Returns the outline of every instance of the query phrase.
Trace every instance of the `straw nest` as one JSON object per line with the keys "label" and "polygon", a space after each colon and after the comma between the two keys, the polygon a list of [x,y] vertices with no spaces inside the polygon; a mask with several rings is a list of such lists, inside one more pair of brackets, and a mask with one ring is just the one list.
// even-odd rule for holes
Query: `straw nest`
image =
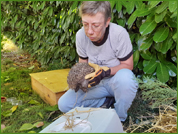
{"label": "straw nest", "polygon": [[[63,130],[71,129],[73,132],[73,128],[76,127],[76,126],[81,124],[82,123],[86,123],[86,121],[87,121],[89,117],[91,112],[96,111],[102,109],[100,108],[90,108],[89,110],[83,111],[78,111],[75,107],[74,111],[59,115],[57,118],[56,118],[52,120],[57,120],[55,119],[62,117],[60,116],[64,116],[66,118],[65,123],[64,127],[63,125]],[[88,113],[86,117],[76,124],[75,123],[76,118],[74,116],[81,114],[82,113]]]}
{"label": "straw nest", "polygon": [[155,120],[152,124],[152,128],[149,129],[145,132],[155,132],[155,131],[159,133],[177,133],[177,109],[171,106],[162,105],[161,107],[160,105],[159,112],[159,116],[157,116],[156,115]]}
{"label": "straw nest", "polygon": [[78,91],[80,89],[84,91],[85,92],[87,92],[88,82],[89,81],[84,78],[85,76],[86,75],[91,73],[95,71],[93,67],[89,66],[88,63],[76,63],[70,70],[67,78],[67,82],[70,89],[75,89],[73,90]]}
{"label": "straw nest", "polygon": [[129,124],[129,126],[126,131],[126,132],[133,133],[140,129],[142,129],[149,128],[145,130],[144,133],[177,133],[177,109],[171,106],[165,105],[161,105],[159,108],[159,115],[157,116],[152,116],[153,119],[140,122],[139,124]]}

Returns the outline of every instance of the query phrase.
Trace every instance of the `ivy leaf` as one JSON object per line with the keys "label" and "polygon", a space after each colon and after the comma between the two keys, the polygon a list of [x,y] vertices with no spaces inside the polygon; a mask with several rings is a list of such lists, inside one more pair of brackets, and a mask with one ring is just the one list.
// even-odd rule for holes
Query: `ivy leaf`
{"label": "ivy leaf", "polygon": [[49,12],[49,16],[52,16],[53,12],[53,8],[51,7],[50,6]]}
{"label": "ivy leaf", "polygon": [[164,54],[168,53],[167,52],[171,47],[173,43],[173,38],[172,40],[170,33],[168,37],[163,43],[163,46],[161,50],[162,53]]}
{"label": "ivy leaf", "polygon": [[141,2],[142,1],[138,2],[139,1],[135,2],[136,6],[136,7],[139,11],[144,10],[146,6],[145,3]]}
{"label": "ivy leaf", "polygon": [[135,3],[134,1],[128,1],[130,2],[124,1],[122,1],[122,5],[126,8],[126,13],[127,11],[129,15],[130,14],[134,11]]}
{"label": "ivy leaf", "polygon": [[130,33],[129,32],[130,39],[133,44],[133,42],[136,36],[136,34]]}
{"label": "ivy leaf", "polygon": [[66,17],[66,18],[65,22],[62,27],[64,30],[64,31],[67,30],[70,24],[70,22],[71,16],[70,16]]}
{"label": "ivy leaf", "polygon": [[149,8],[145,8],[141,10],[141,9],[138,10],[137,15],[138,17],[142,17],[147,15],[151,13],[152,10],[147,9]]}
{"label": "ivy leaf", "polygon": [[67,46],[66,47],[65,55],[63,56],[67,57],[68,57],[68,56],[70,52],[70,48],[71,47]]}
{"label": "ivy leaf", "polygon": [[37,133],[34,131],[30,131],[27,133]]}
{"label": "ivy leaf", "polygon": [[149,1],[149,9],[153,8],[154,7],[160,3],[160,1]]}
{"label": "ivy leaf", "polygon": [[37,105],[41,104],[39,102],[35,100],[32,100],[28,102],[30,104]]}
{"label": "ivy leaf", "polygon": [[61,45],[64,41],[66,36],[65,32],[61,37],[60,39],[60,43]]}
{"label": "ivy leaf", "polygon": [[177,42],[177,31],[172,37],[175,42]]}
{"label": "ivy leaf", "polygon": [[77,9],[78,1],[74,1],[71,7],[70,6],[69,14],[70,16],[72,12],[76,7]]}
{"label": "ivy leaf", "polygon": [[39,112],[38,115],[43,119],[44,118],[41,112]]}
{"label": "ivy leaf", "polygon": [[38,128],[44,125],[44,123],[42,122],[38,122],[34,124],[33,125],[33,126]]}
{"label": "ivy leaf", "polygon": [[116,4],[116,9],[119,13],[121,11],[122,7],[122,3],[119,1],[117,1]]}
{"label": "ivy leaf", "polygon": [[136,8],[140,8],[142,5],[143,4],[142,1],[135,1],[135,4]]}
{"label": "ivy leaf", "polygon": [[164,53],[162,54],[166,54],[168,50],[169,50],[173,43],[173,42],[172,38],[167,38],[164,42],[160,42],[155,44],[155,49],[159,52]]}
{"label": "ivy leaf", "polygon": [[30,110],[26,108],[27,109],[25,109],[21,112],[29,112]]}
{"label": "ivy leaf", "polygon": [[154,30],[157,25],[157,24],[154,19],[151,20],[150,18],[149,20],[142,24],[139,30],[142,35],[145,35],[150,33]]}
{"label": "ivy leaf", "polygon": [[43,15],[46,15],[48,13],[49,7],[48,7],[43,11]]}
{"label": "ivy leaf", "polygon": [[159,62],[157,66],[156,74],[158,79],[162,82],[164,83],[168,81],[169,79],[169,73],[167,68],[166,65]]}
{"label": "ivy leaf", "polygon": [[164,1],[160,4],[162,5],[159,5],[155,12],[158,14],[162,12],[168,7],[169,3],[169,1]]}
{"label": "ivy leaf", "polygon": [[71,49],[70,54],[70,60],[74,60],[76,56],[76,52],[75,49]]}
{"label": "ivy leaf", "polygon": [[76,14],[72,14],[70,18],[70,23],[73,23],[75,15]]}
{"label": "ivy leaf", "polygon": [[54,58],[56,59],[61,55],[59,53],[61,49],[61,47],[56,47],[55,51],[56,50],[54,53]]}
{"label": "ivy leaf", "polygon": [[157,57],[161,63],[167,63],[166,56],[166,55],[161,53],[157,53]]}
{"label": "ivy leaf", "polygon": [[[175,19],[171,19],[169,15],[166,15],[164,18],[164,20],[169,27],[173,28],[177,28],[177,22],[173,21]],[[177,21],[177,18],[176,19]]]}
{"label": "ivy leaf", "polygon": [[117,24],[123,27],[125,27],[125,24],[126,20],[124,19],[118,19],[117,22]]}
{"label": "ivy leaf", "polygon": [[147,66],[145,67],[144,67],[143,71],[147,73],[148,74],[152,74],[155,70],[158,64],[158,63],[153,60],[149,60],[151,61],[147,62]]}
{"label": "ivy leaf", "polygon": [[45,0],[41,5],[41,9],[43,10],[45,6],[45,2],[46,4]]}
{"label": "ivy leaf", "polygon": [[171,62],[167,62],[166,67],[167,65],[168,70],[170,70],[176,74],[177,74],[177,70],[176,66],[172,63]]}
{"label": "ivy leaf", "polygon": [[19,130],[20,131],[31,130],[29,129],[35,128],[33,127],[35,126],[30,123],[26,123],[22,125]]}
{"label": "ivy leaf", "polygon": [[[20,26],[22,22],[23,21],[19,21],[16,25],[17,27],[21,27]],[[29,25],[28,19],[27,22]]]}
{"label": "ivy leaf", "polygon": [[14,19],[14,23],[16,23],[18,16],[17,14]]}
{"label": "ivy leaf", "polygon": [[35,22],[34,29],[36,30],[38,26],[38,22]]}
{"label": "ivy leaf", "polygon": [[140,51],[136,50],[133,55],[134,65],[135,68],[138,63],[140,55],[139,56],[139,52]]}
{"label": "ivy leaf", "polygon": [[55,106],[49,106],[44,108],[44,110],[49,111],[57,111],[58,109],[58,105],[53,105]]}
{"label": "ivy leaf", "polygon": [[144,60],[143,63],[143,67],[146,67],[149,63],[149,61],[148,60]]}
{"label": "ivy leaf", "polygon": [[14,106],[10,109],[12,112],[13,114],[14,110],[15,112],[18,106],[17,104],[16,106]]}
{"label": "ivy leaf", "polygon": [[34,69],[35,66],[34,65],[28,68],[30,70]]}
{"label": "ivy leaf", "polygon": [[163,27],[159,29],[158,28],[158,32],[157,30],[153,37],[153,39],[156,43],[164,41],[168,36],[169,34],[169,28],[167,27]]}
{"label": "ivy leaf", "polygon": [[111,7],[111,11],[116,3],[116,1],[110,1]]}
{"label": "ivy leaf", "polygon": [[8,110],[4,112],[1,114],[5,117],[8,117],[12,115],[12,111],[10,110]]}
{"label": "ivy leaf", "polygon": [[146,60],[150,60],[152,57],[151,52],[150,54],[149,50],[143,50],[145,51],[141,51],[141,56]]}
{"label": "ivy leaf", "polygon": [[177,1],[169,1],[169,10],[170,12],[174,12],[177,8]]}
{"label": "ivy leaf", "polygon": [[174,12],[170,17],[171,18],[177,17],[177,10],[175,11]]}
{"label": "ivy leaf", "polygon": [[150,48],[151,44],[152,46],[153,41],[153,37],[151,36],[149,37],[145,40],[143,42],[140,47],[140,50],[148,50],[146,49]]}
{"label": "ivy leaf", "polygon": [[155,22],[158,23],[162,21],[165,16],[167,12],[167,10],[165,10],[165,11],[159,14],[155,14]]}
{"label": "ivy leaf", "polygon": [[140,50],[140,46],[144,43],[144,41],[146,38],[146,36],[140,36],[138,39],[137,43],[138,47],[139,51]]}
{"label": "ivy leaf", "polygon": [[129,18],[127,22],[127,23],[129,30],[132,26],[132,25],[136,19],[137,17],[137,9],[136,12],[135,10]]}

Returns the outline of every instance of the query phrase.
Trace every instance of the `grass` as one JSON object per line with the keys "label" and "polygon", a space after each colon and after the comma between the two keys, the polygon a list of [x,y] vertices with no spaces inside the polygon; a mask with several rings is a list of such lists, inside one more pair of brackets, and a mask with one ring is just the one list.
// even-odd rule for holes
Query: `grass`
{"label": "grass", "polygon": [[[17,98],[18,100],[22,100],[22,105],[19,105],[15,111],[9,116],[5,117],[7,113],[13,106],[12,104],[6,101],[6,102],[1,103],[1,124],[5,124],[5,128],[0,131],[3,133],[28,133],[33,132],[37,133],[53,122],[55,118],[59,116],[62,113],[58,109],[57,105],[51,106],[47,104],[32,90],[31,83],[31,79],[29,73],[33,73],[38,72],[47,71],[51,70],[52,65],[48,68],[41,68],[39,63],[33,60],[27,53],[23,52],[17,53],[7,52],[3,52],[1,59],[1,95],[8,98],[13,97]],[[130,126],[132,127],[134,123],[136,127],[143,121],[148,121],[149,123],[142,127],[133,132],[136,133],[141,133],[150,128],[151,126],[150,121],[151,118],[159,114],[158,108],[151,109],[149,105],[150,105],[150,101],[143,100],[142,95],[142,90],[144,89],[139,89],[135,98],[131,106],[128,111],[128,116],[123,126],[124,130],[127,130]],[[25,123],[29,123],[33,124],[38,122],[42,122],[45,124],[38,128],[34,127],[34,128],[22,131],[18,131]],[[129,134],[134,128],[127,131]],[[39,103],[30,103],[31,101],[37,102]]]}
{"label": "grass", "polygon": [[[5,102],[1,104],[1,124],[3,124],[7,127],[1,132],[6,133],[19,133],[23,132],[27,133],[32,131],[38,133],[48,125],[53,122],[53,119],[57,117],[61,114],[57,107],[56,106],[52,107],[44,102],[32,89],[31,84],[31,79],[28,73],[32,73],[46,71],[50,68],[43,69],[39,67],[41,66],[36,62],[32,63],[34,64],[29,64],[33,61],[32,60],[31,58],[27,58],[26,60],[22,60],[27,55],[23,52],[15,54],[17,58],[14,58],[14,54],[10,52],[7,52],[3,54],[7,56],[4,59],[2,56],[1,65],[1,96],[8,97],[6,98],[15,97],[19,100],[22,100],[23,104],[17,108],[15,112],[13,112],[11,116],[5,117],[4,118],[3,114],[10,110],[13,106],[9,102]],[[126,121],[125,126],[129,126],[129,117],[132,117],[133,121],[136,121],[136,116],[141,112],[146,112],[143,110],[144,104],[143,106],[143,101],[140,101],[139,97],[136,98],[139,98],[135,100],[133,105],[128,112],[128,117]],[[43,122],[44,126],[38,128],[34,128],[29,130],[23,131],[19,131],[23,124],[28,123],[29,123],[33,124],[37,122]],[[34,104],[30,104],[28,103],[32,100],[36,101],[40,103],[35,105]],[[28,68],[32,66],[35,68],[31,69]],[[21,56],[21,59],[17,57]],[[140,109],[140,111],[137,110]]]}
{"label": "grass", "polygon": [[[3,96],[7,98],[14,97],[18,100],[22,100],[22,104],[21,106],[19,105],[16,110],[12,113],[12,115],[5,117],[6,113],[14,106],[12,104],[6,101],[6,102],[1,103],[1,124],[5,124],[5,128],[0,132],[7,133],[28,133],[29,131],[33,131],[37,133],[41,131],[41,130],[52,122],[52,119],[58,116],[61,114],[57,107],[58,106],[53,106],[53,107],[48,104],[47,104],[32,90],[31,83],[31,79],[29,73],[32,73],[45,71],[48,69],[44,69],[40,68],[38,63],[36,62],[32,64],[28,64],[33,60],[30,57],[26,58],[24,57],[28,55],[25,52],[21,53],[3,52],[1,59],[1,96]],[[34,128],[29,130],[23,131],[19,131],[19,130],[23,124],[28,123],[29,123],[33,124],[37,122],[43,122],[44,126],[38,128]],[[29,103],[31,100],[39,102],[38,104],[31,104]],[[14,58],[14,54],[15,55],[21,59],[20,63],[18,58]],[[33,65],[34,65],[34,69],[28,69]],[[55,112],[50,116],[49,116],[52,111],[57,111]],[[51,110],[49,110],[45,108],[54,108]],[[3,54],[7,55],[5,56],[7,57],[3,57]]]}

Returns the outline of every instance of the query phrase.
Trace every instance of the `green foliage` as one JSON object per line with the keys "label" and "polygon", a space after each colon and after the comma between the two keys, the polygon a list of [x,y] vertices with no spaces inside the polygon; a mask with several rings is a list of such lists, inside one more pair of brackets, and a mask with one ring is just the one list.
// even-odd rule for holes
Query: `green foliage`
{"label": "green foliage", "polygon": [[6,71],[1,73],[1,83],[3,84],[8,82],[12,82],[16,83],[19,78],[25,77],[29,77],[29,73],[32,71],[24,69],[20,70],[16,70],[16,68],[12,67],[10,68]]}
{"label": "green foliage", "polygon": [[[121,25],[127,29],[130,35],[134,50],[134,68],[143,71],[145,76],[156,76],[160,81],[164,83],[173,78],[175,83],[177,82],[176,78],[177,74],[177,45],[176,47],[177,41],[177,16],[174,14],[177,14],[177,1],[146,1],[148,2],[142,1],[118,1],[120,2],[115,2],[113,12],[113,22],[117,23],[117,24]],[[130,6],[131,2],[133,7]]]}
{"label": "green foliage", "polygon": [[[78,15],[78,8],[81,2],[75,1],[25,1],[21,2],[11,1],[3,1],[1,4],[1,11],[2,15],[1,20],[1,25],[2,33],[14,40],[21,48],[26,50],[36,57],[39,62],[43,65],[50,65],[51,69],[64,68],[71,67],[78,59],[75,48],[75,36],[77,31],[81,28],[80,19]],[[164,83],[173,78],[176,83],[177,69],[176,71],[177,61],[177,1],[110,1],[112,9],[112,22],[116,23],[126,28],[130,35],[134,51],[134,68],[144,72],[144,76],[155,76]]]}
{"label": "green foliage", "polygon": [[160,81],[153,78],[151,79],[147,77],[144,77],[143,81],[139,79],[138,80],[140,87],[140,88],[142,91],[142,97],[144,100],[145,101],[149,101],[150,103],[151,108],[158,108],[159,106],[164,104],[165,105],[173,105],[173,103],[176,99],[177,101],[177,91],[172,89],[167,85],[161,82]]}
{"label": "green foliage", "polygon": [[[32,59],[26,59],[26,57],[26,53],[19,52],[14,54],[13,52],[2,52],[1,59],[1,96],[3,96],[7,98],[6,101],[1,103],[1,124],[5,124],[5,128],[1,130],[1,133],[28,133],[33,132],[33,131],[37,133],[53,122],[53,119],[57,117],[61,114],[57,107],[55,106],[49,106],[51,105],[45,103],[40,97],[40,96],[33,91],[31,85],[31,79],[29,73],[33,73],[47,71],[43,68],[40,68],[35,66],[32,70],[28,68],[33,65],[29,64],[30,60]],[[22,105],[18,105],[15,110],[15,108],[11,102],[7,101],[7,99],[12,98],[10,97],[14,97],[18,100],[22,100]],[[35,125],[39,122],[43,122],[45,126],[37,127]],[[26,123],[34,125],[31,128],[25,125]],[[16,63],[20,63],[19,65],[23,65],[26,64],[26,66],[19,66],[18,67]],[[50,115],[51,111],[55,111],[55,113],[51,114]],[[33,63],[34,66],[37,63]],[[16,58],[14,60],[14,57],[18,57]],[[23,60],[21,59],[25,59],[27,60]],[[21,58],[17,58],[20,57],[21,55]]]}
{"label": "green foliage", "polygon": [[1,9],[2,15],[1,22],[2,30],[3,34],[13,39],[20,48],[24,49],[32,54],[33,57],[34,55],[42,65],[46,65],[56,60],[61,60],[61,59],[69,61],[64,67],[68,67],[75,63],[77,57],[75,49],[75,36],[76,32],[80,27],[79,21],[78,12],[77,8],[78,2],[66,1],[23,1],[18,2],[14,1],[8,2],[10,1],[4,1],[1,3],[2,7]]}
{"label": "green foliage", "polygon": [[4,42],[5,41],[6,41],[8,40],[4,38],[3,34],[1,34],[1,50],[3,50]]}

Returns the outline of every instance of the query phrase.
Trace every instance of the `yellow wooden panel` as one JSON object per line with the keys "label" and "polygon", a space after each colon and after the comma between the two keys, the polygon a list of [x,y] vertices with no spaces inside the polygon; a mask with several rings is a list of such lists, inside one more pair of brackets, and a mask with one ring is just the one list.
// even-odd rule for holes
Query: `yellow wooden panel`
{"label": "yellow wooden panel", "polygon": [[68,90],[67,78],[68,72],[69,74],[70,69],[63,69],[59,70],[55,70],[43,72],[35,73],[31,73],[30,76],[35,79],[40,83],[46,87],[53,92],[56,93]]}

